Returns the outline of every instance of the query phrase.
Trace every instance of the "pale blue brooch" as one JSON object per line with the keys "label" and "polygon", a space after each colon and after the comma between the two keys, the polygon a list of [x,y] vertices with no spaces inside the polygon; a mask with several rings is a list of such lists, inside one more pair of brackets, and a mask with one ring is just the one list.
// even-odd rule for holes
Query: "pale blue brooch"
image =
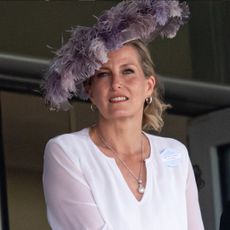
{"label": "pale blue brooch", "polygon": [[160,153],[161,158],[164,163],[169,167],[174,167],[178,166],[178,165],[180,162],[182,157],[180,152],[179,152],[175,150],[170,148],[165,148],[167,149],[163,149]]}

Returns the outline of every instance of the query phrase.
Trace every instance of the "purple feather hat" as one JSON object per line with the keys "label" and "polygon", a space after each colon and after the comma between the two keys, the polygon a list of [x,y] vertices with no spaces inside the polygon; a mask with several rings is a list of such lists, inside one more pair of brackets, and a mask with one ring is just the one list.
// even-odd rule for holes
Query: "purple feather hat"
{"label": "purple feather hat", "polygon": [[127,0],[121,2],[114,7],[108,10],[103,12],[101,16],[97,18],[96,24],[91,27],[84,27],[78,26],[71,31],[71,36],[67,42],[56,52],[56,56],[52,62],[47,72],[42,86],[46,102],[50,105],[50,107],[57,110],[62,109],[67,110],[70,106],[68,100],[75,96],[85,100],[89,99],[84,89],[83,82],[95,74],[95,71],[99,69],[102,65],[108,61],[107,53],[111,51],[116,50],[129,41],[139,39],[147,44],[153,40],[158,36],[172,38],[175,36],[180,26],[186,23],[189,17],[189,8],[185,2],[180,3],[176,0]]}

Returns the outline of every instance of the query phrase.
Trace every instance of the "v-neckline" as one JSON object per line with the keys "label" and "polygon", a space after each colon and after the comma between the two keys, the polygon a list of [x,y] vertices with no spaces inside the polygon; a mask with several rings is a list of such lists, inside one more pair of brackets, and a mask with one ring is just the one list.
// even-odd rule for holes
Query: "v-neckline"
{"label": "v-neckline", "polygon": [[147,196],[149,188],[149,183],[151,179],[149,178],[150,176],[148,164],[151,161],[153,153],[153,147],[149,137],[148,138],[148,134],[143,131],[143,133],[148,140],[148,142],[150,147],[150,151],[149,157],[144,160],[145,162],[146,173],[146,177],[145,190],[140,200],[138,200],[132,191],[124,177],[116,162],[115,158],[107,156],[107,155],[100,150],[100,149],[94,142],[90,136],[89,131],[91,130],[88,128],[86,128],[87,135],[90,141],[90,142],[96,151],[99,156],[103,159],[107,161],[114,169],[119,174],[119,178],[120,180],[123,184],[130,198],[139,205],[143,203]]}

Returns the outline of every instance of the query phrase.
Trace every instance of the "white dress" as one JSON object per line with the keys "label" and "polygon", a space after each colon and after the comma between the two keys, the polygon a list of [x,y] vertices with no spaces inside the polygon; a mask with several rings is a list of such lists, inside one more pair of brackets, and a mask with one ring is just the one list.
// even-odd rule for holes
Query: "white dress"
{"label": "white dress", "polygon": [[138,201],[130,190],[117,165],[114,159],[108,157],[101,152],[93,142],[89,135],[89,129],[87,128],[78,132],[61,135],[50,140],[47,144],[45,149],[43,181],[47,210],[48,220],[53,230],[97,230],[101,229],[108,230],[204,230],[199,206],[197,190],[193,172],[187,151],[184,145],[174,139],[166,138],[145,134],[149,140],[151,149],[151,153],[149,158],[145,160],[147,174],[146,189],[141,201]]}

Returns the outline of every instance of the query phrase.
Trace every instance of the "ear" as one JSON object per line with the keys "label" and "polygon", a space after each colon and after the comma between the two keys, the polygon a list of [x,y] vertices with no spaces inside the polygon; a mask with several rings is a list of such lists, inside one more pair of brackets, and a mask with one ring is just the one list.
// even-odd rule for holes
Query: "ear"
{"label": "ear", "polygon": [[92,90],[90,86],[88,84],[86,88],[85,86],[85,91],[87,94],[90,100],[92,101]]}
{"label": "ear", "polygon": [[95,104],[94,99],[94,95],[93,97],[94,93],[93,95],[93,90],[91,86],[92,85],[89,85],[85,86],[85,91],[88,95],[91,103]]}
{"label": "ear", "polygon": [[86,93],[89,97],[91,100],[92,94],[91,82],[90,79],[84,83],[84,89]]}
{"label": "ear", "polygon": [[154,75],[150,76],[145,80],[147,80],[146,95],[147,97],[151,96],[154,90],[156,84],[156,80],[154,76],[152,76]]}

